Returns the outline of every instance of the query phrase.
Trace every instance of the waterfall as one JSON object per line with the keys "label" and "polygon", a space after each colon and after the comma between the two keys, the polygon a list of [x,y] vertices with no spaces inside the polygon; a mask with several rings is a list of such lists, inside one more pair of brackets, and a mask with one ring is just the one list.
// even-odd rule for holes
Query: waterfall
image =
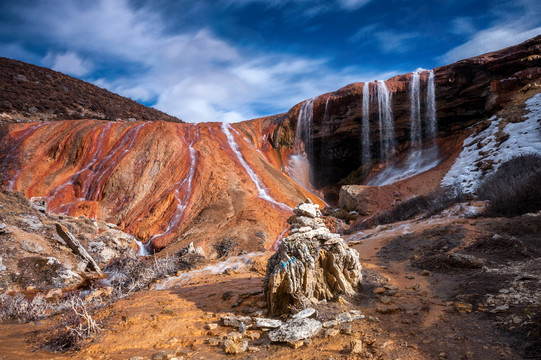
{"label": "waterfall", "polygon": [[421,125],[420,94],[420,74],[421,68],[412,73],[409,90],[410,90],[410,133],[411,149],[419,149],[421,145],[422,133]]}
{"label": "waterfall", "polygon": [[329,96],[326,100],[325,104],[325,108],[324,117],[325,120],[329,118],[328,110],[328,106],[330,98]]}
{"label": "waterfall", "polygon": [[377,87],[378,117],[378,119],[380,130],[380,158],[387,160],[391,157],[394,150],[395,143],[394,132],[393,115],[391,105],[391,95],[384,81],[378,80],[376,81]]}
{"label": "waterfall", "polygon": [[371,160],[370,147],[370,137],[369,120],[370,112],[369,114],[370,92],[370,83],[365,81],[363,88],[362,111],[362,133],[361,137],[362,151],[362,164],[364,165],[369,164]]}
{"label": "waterfall", "polygon": [[[184,134],[184,138],[183,140],[188,149],[190,160],[190,167],[185,178],[174,184],[170,190],[174,189],[174,197],[177,204],[175,212],[172,217],[168,222],[166,229],[161,233],[157,234],[152,237],[145,243],[144,250],[140,249],[139,255],[144,255],[145,252],[150,253],[152,243],[156,239],[172,232],[181,222],[192,195],[192,187],[197,167],[197,152],[193,146],[199,139],[200,134],[197,128],[193,125],[194,133],[190,134],[188,131]],[[189,140],[185,139],[187,135],[192,138]]]}
{"label": "waterfall", "polygon": [[291,208],[284,204],[277,201],[268,194],[267,189],[263,183],[259,178],[255,172],[246,161],[240,150],[240,149],[234,138],[233,134],[231,132],[232,127],[227,123],[222,123],[221,128],[223,132],[226,136],[228,143],[231,149],[244,169],[256,187],[258,193],[258,197],[285,211],[291,211]]}
{"label": "waterfall", "polygon": [[[418,69],[412,73],[410,84],[410,123],[411,130],[410,137],[412,149],[420,149],[422,138],[421,118],[420,85],[420,73],[427,70]],[[434,70],[428,71],[427,87],[425,103],[426,110],[425,117],[425,137],[432,138],[436,136],[437,128],[437,122],[435,96],[435,91]]]}
{"label": "waterfall", "polygon": [[306,155],[311,154],[311,145],[312,131],[313,111],[314,99],[310,99],[305,101],[302,105],[298,116],[296,129],[295,136],[295,148],[298,154],[302,152],[302,147],[301,142],[304,142],[304,151]]}
{"label": "waterfall", "polygon": [[436,109],[435,88],[434,71],[430,69],[429,74],[427,87],[426,108],[427,130],[427,137],[431,138],[435,137],[437,133],[437,118]]}

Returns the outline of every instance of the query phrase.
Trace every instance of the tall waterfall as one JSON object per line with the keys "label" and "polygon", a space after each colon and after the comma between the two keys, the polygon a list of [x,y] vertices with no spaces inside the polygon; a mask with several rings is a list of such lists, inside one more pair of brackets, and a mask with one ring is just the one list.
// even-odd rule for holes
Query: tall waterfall
{"label": "tall waterfall", "polygon": [[409,90],[410,92],[410,134],[411,148],[416,149],[420,148],[421,144],[422,135],[421,122],[421,112],[420,105],[421,107],[420,96],[420,68],[412,73]]}
{"label": "tall waterfall", "polygon": [[298,153],[302,153],[302,147],[301,143],[304,142],[304,151],[306,155],[311,154],[311,142],[313,127],[312,128],[313,115],[313,111],[314,99],[309,99],[303,103],[299,112],[295,134],[295,148]]}
{"label": "tall waterfall", "polygon": [[427,130],[427,134],[429,138],[435,137],[437,133],[437,120],[436,109],[435,88],[434,71],[430,69],[429,74],[427,88],[426,108]]}
{"label": "tall waterfall", "polygon": [[378,80],[376,81],[377,87],[378,117],[380,132],[380,155],[381,159],[385,158],[387,160],[389,159],[394,151],[395,142],[393,116],[391,105],[391,95],[384,81]]}
{"label": "tall waterfall", "polygon": [[370,96],[370,83],[365,81],[363,88],[362,111],[362,133],[361,137],[362,151],[362,164],[365,165],[371,162],[370,146],[370,135],[369,118],[370,114],[369,110]]}
{"label": "tall waterfall", "polygon": [[329,96],[326,100],[325,105],[324,118],[325,120],[329,118],[328,107],[329,102],[330,98]]}

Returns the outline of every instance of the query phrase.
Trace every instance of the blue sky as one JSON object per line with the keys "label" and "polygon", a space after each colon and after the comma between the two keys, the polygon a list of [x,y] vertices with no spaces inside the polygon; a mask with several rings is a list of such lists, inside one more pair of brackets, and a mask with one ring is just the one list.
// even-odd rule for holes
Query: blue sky
{"label": "blue sky", "polygon": [[541,33],[541,0],[456,0],[452,1],[350,0],[105,0],[82,1],[60,0],[3,0],[0,4],[0,55],[52,68],[98,85],[191,122],[210,121],[238,121],[283,112],[302,100],[335,90],[352,82],[384,79],[419,68],[432,68],[518,43]]}

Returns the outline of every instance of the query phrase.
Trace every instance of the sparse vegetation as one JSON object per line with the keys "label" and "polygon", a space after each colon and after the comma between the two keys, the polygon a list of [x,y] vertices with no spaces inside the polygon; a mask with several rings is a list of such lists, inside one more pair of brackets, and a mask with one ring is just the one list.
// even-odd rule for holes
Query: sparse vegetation
{"label": "sparse vegetation", "polygon": [[155,257],[135,257],[127,255],[115,259],[105,270],[108,274],[109,281],[114,288],[114,297],[123,297],[132,293],[146,288],[154,281],[167,275],[174,274],[177,270],[177,265],[172,256],[169,256],[157,260]]}
{"label": "sparse vegetation", "polygon": [[150,257],[134,257],[129,254],[116,258],[105,270],[108,274],[108,278],[114,288],[113,297],[120,298],[135,292],[146,288],[153,282],[168,275],[172,275],[181,270],[190,270],[198,263],[202,261],[203,257],[197,254],[187,252],[182,249],[178,254],[162,258]]}
{"label": "sparse vegetation", "polygon": [[156,109],[147,107],[134,101],[67,75],[48,69],[39,67],[15,60],[3,58],[0,61],[0,91],[2,91],[2,101],[0,101],[0,111],[23,119],[29,117],[39,116],[51,120],[76,119],[95,119],[114,120],[118,119],[127,120],[132,118],[141,121],[162,121],[183,122],[177,118],[166,114]]}
{"label": "sparse vegetation", "polygon": [[502,164],[495,173],[487,177],[478,189],[477,194],[481,200],[488,200],[489,204],[485,212],[486,216],[515,216],[530,212],[535,212],[541,210],[541,156],[531,154],[516,157]]}
{"label": "sparse vegetation", "polygon": [[214,246],[216,250],[218,253],[218,257],[221,258],[229,256],[231,251],[238,245],[236,241],[235,241],[231,238],[228,237],[223,239]]}
{"label": "sparse vegetation", "polygon": [[88,339],[99,333],[102,329],[102,324],[94,318],[92,313],[97,307],[91,306],[83,300],[76,296],[72,296],[67,300],[68,310],[63,316],[59,325],[54,328],[46,335],[42,343],[39,347],[58,352],[63,352],[80,349],[84,340]]}
{"label": "sparse vegetation", "polygon": [[352,228],[349,232],[351,232],[377,225],[381,225],[410,219],[417,216],[426,218],[436,214],[454,204],[465,201],[467,197],[466,195],[454,188],[439,188],[439,189],[427,195],[422,195],[409,198],[399,203],[390,210],[385,210],[373,218]]}

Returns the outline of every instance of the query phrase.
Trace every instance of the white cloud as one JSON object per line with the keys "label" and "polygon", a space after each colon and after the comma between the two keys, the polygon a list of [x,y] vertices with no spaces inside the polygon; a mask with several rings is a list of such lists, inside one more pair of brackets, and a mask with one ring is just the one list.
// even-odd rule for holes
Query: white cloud
{"label": "white cloud", "polygon": [[[74,75],[92,77],[88,72],[92,67],[97,70],[108,70],[113,62],[117,68],[120,63],[126,68],[125,75],[101,76],[94,80],[95,84],[136,100],[147,102],[154,101],[154,107],[190,122],[217,121],[237,121],[262,116],[261,109],[269,109],[270,113],[286,111],[296,103],[322,93],[334,90],[351,82],[373,79],[383,74],[360,74],[353,69],[332,70],[327,59],[280,53],[261,52],[252,48],[240,48],[218,37],[206,27],[195,31],[178,31],[171,33],[166,30],[159,15],[148,8],[133,9],[127,0],[97,0],[91,3],[83,3],[51,0],[53,4],[41,5],[24,9],[25,18],[37,28],[48,28],[47,37],[69,51],[65,53],[50,53],[43,59],[44,64]],[[93,64],[81,58],[78,54],[92,54]]]}
{"label": "white cloud", "polygon": [[365,5],[371,1],[372,0],[338,0],[339,5],[344,8],[350,10],[357,9]]}
{"label": "white cloud", "polygon": [[248,4],[256,2],[264,4],[270,7],[282,7],[289,4],[297,5],[302,8],[300,13],[297,13],[297,15],[301,14],[310,17],[326,12],[339,9],[340,10],[350,11],[359,9],[373,0],[222,0],[224,3],[229,5],[244,6]]}
{"label": "white cloud", "polygon": [[441,58],[444,62],[451,63],[463,59],[479,55],[485,53],[497,50],[513,45],[517,44],[535,36],[541,34],[541,27],[534,28],[529,30],[520,30],[514,27],[506,27],[496,26],[491,28],[478,32],[467,42],[459,46],[452,49],[442,56]]}
{"label": "white cloud", "polygon": [[78,55],[74,52],[68,51],[64,53],[57,53],[49,52],[42,61],[54,70],[75,76],[83,76],[89,73],[92,69],[92,63],[88,60],[83,59]]}
{"label": "white cloud", "polygon": [[465,17],[459,17],[452,20],[451,33],[459,35],[475,33],[476,29],[471,18]]}
{"label": "white cloud", "polygon": [[495,18],[490,25],[484,29],[476,32],[472,25],[468,24],[468,19],[455,19],[454,24],[454,29],[455,33],[462,31],[463,34],[470,34],[469,40],[462,44],[450,50],[439,58],[439,60],[448,63],[489,52],[497,50],[520,43],[528,39],[541,34],[541,29],[539,20],[541,17],[541,7],[538,0],[516,0],[513,2],[506,2],[498,3],[488,13]]}
{"label": "white cloud", "polygon": [[419,34],[414,32],[402,32],[387,30],[375,32],[374,36],[378,39],[379,46],[383,52],[388,53],[403,53],[407,51],[412,48],[415,44],[414,39],[419,37]]}
{"label": "white cloud", "polygon": [[369,24],[358,29],[354,35],[349,38],[349,41],[354,43],[359,42],[368,43],[375,42],[382,52],[390,54],[391,53],[403,53],[416,46],[415,39],[420,37],[420,34],[415,32],[410,32],[390,30],[382,30],[381,26],[377,24]]}

